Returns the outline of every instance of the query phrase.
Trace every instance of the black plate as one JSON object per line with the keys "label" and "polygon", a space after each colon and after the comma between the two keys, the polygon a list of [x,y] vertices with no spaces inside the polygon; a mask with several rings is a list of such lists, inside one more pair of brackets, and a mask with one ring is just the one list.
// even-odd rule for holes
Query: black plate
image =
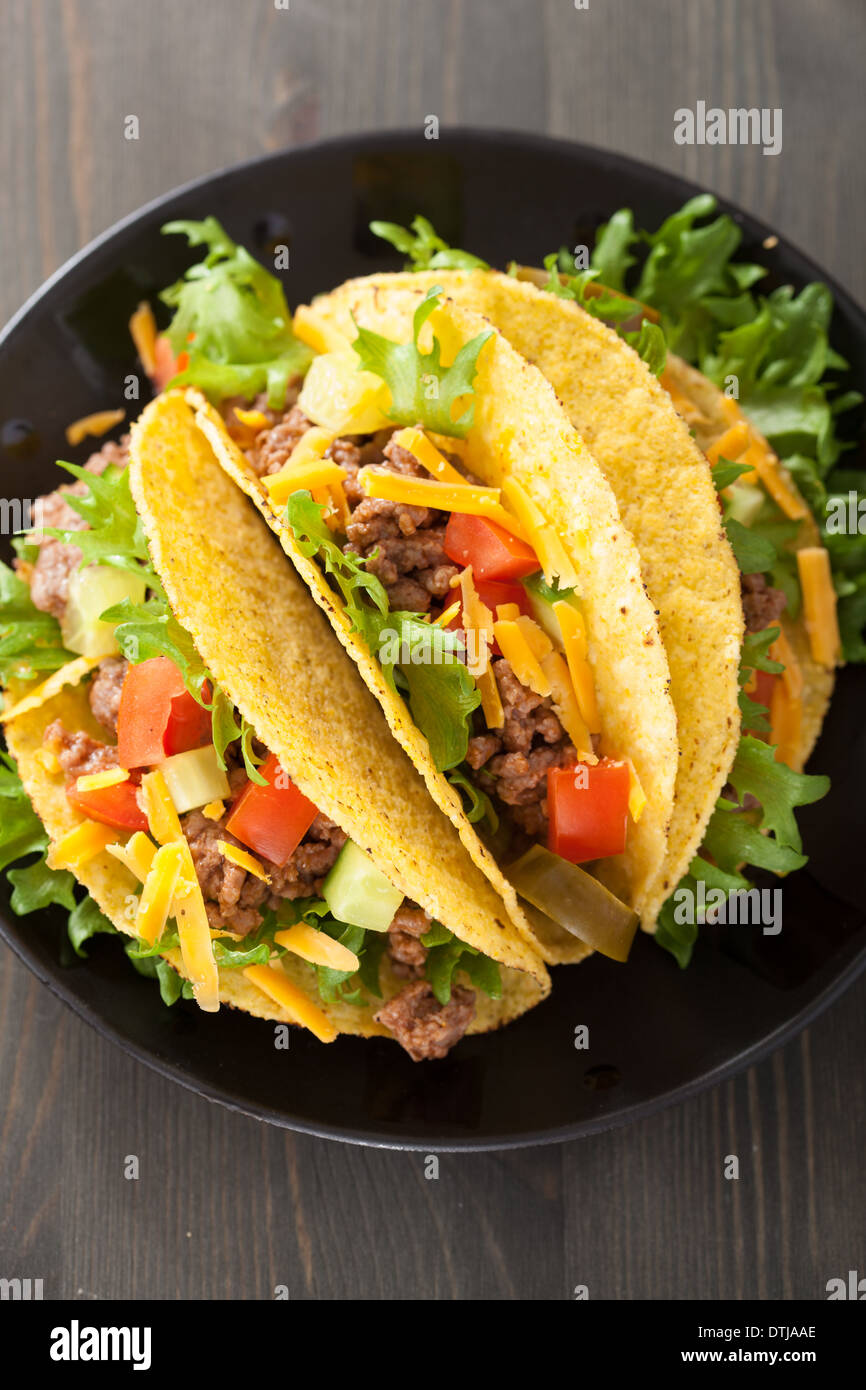
{"label": "black plate", "polygon": [[[274,1050],[272,1027],[226,1009],[215,1019],[198,1015],[192,1004],[163,1008],[154,985],[133,973],[117,943],[102,937],[91,946],[89,962],[70,962],[61,913],[18,919],[9,912],[6,882],[0,892],[4,939],[44,982],[98,1030],[168,1077],[239,1110],[297,1130],[356,1142],[433,1149],[502,1147],[567,1139],[626,1122],[730,1076],[794,1035],[851,983],[866,963],[861,791],[866,773],[866,738],[861,719],[866,671],[844,670],[813,766],[833,776],[833,792],[801,816],[810,864],[785,886],[785,926],[779,937],[762,937],[752,929],[705,929],[688,972],[643,937],[626,968],[595,956],[582,967],[556,971],[551,999],[499,1034],[465,1040],[445,1062],[416,1066],[393,1043],[342,1038],[328,1048],[294,1032],[288,1053]],[[54,459],[70,456],[62,431],[70,420],[123,401],[124,374],[136,371],[126,325],[134,305],[171,281],[189,261],[182,239],[160,237],[159,225],[170,218],[217,215],[235,238],[263,256],[277,242],[291,246],[286,292],[292,305],[351,276],[395,267],[395,257],[366,230],[373,216],[406,223],[417,210],[428,214],[446,239],[502,265],[512,256],[531,264],[555,246],[591,241],[594,227],[622,204],[635,208],[639,224],[653,227],[698,189],[680,179],[606,152],[532,136],[462,131],[428,143],[416,133],[364,134],[278,154],[199,181],[151,205],[116,227],[67,264],[17,315],[0,340],[0,451],[5,495],[33,497],[55,484]],[[828,280],[836,297],[833,343],[851,363],[852,381],[866,380],[866,320],[861,310],[808,259],[782,241],[770,252],[760,247],[769,229],[729,206],[744,230],[743,255],[769,265],[774,282]],[[590,1050],[574,1048],[575,1028],[589,1025]]]}

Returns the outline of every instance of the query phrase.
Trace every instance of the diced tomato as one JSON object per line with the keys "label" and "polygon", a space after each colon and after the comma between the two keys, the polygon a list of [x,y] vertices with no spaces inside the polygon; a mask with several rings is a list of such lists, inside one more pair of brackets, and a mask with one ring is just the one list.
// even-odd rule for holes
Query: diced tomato
{"label": "diced tomato", "polygon": [[98,822],[123,829],[147,831],[148,827],[147,817],[138,805],[137,796],[138,786],[130,780],[106,787],[85,791],[78,791],[76,781],[69,783],[66,789],[67,797],[71,804],[89,818]]}
{"label": "diced tomato", "polygon": [[314,805],[291,781],[272,752],[258,770],[268,783],[265,787],[249,780],[234,803],[225,828],[250,849],[278,866],[284,865],[297,847],[318,813]]}
{"label": "diced tomato", "polygon": [[[496,621],[497,606],[510,603],[518,606],[522,614],[531,616],[531,609],[526,591],[520,583],[503,583],[486,580],[479,580],[474,584],[480,599],[488,608]],[[446,625],[449,630],[461,631],[463,626],[461,589],[454,589],[451,597],[444,600],[446,607],[456,599],[461,604],[461,610]],[[501,655],[498,645],[494,640],[490,649],[494,655]]]}
{"label": "diced tomato", "polygon": [[153,765],[176,753],[203,746],[211,741],[211,716],[186,689],[180,671],[167,657],[156,657],[129,667],[122,686],[119,706],[117,732],[119,762],[122,767],[135,768]]}
{"label": "diced tomato", "polygon": [[156,338],[154,344],[154,369],[151,380],[158,391],[162,391],[173,378],[185,369],[189,361],[189,354],[184,350],[175,358],[168,336],[160,333]]}
{"label": "diced tomato", "polygon": [[[771,710],[774,691],[779,677],[777,673],[759,671],[754,672],[754,683],[751,689],[747,690],[748,697],[755,702],[765,707],[767,711]],[[755,737],[766,740],[770,737],[766,731],[751,731]]]}
{"label": "diced tomato", "polygon": [[515,580],[535,572],[540,568],[538,557],[530,546],[487,518],[455,512],[451,514],[445,530],[444,549],[450,559],[464,566],[472,564],[474,579],[500,581]]}
{"label": "diced tomato", "polygon": [[628,763],[603,758],[597,765],[578,764],[567,768],[553,768],[548,771],[549,849],[572,863],[581,863],[622,853],[626,843],[630,779]]}

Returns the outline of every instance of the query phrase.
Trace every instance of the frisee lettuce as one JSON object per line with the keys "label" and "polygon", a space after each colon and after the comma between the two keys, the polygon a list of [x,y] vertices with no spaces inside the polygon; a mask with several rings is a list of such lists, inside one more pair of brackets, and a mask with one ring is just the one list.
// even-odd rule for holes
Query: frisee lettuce
{"label": "frisee lettuce", "polygon": [[370,222],[370,230],[377,236],[388,242],[399,252],[407,257],[406,269],[420,271],[446,269],[489,269],[488,264],[475,255],[449,246],[436,232],[429,220],[421,215],[416,215],[408,229],[394,223],[383,221]]}
{"label": "frisee lettuce", "polygon": [[406,692],[414,720],[428,741],[437,770],[446,771],[461,764],[466,756],[472,711],[480,705],[480,694],[463,661],[463,646],[458,634],[430,623],[422,614],[389,610],[388,596],[380,580],[366,568],[365,561],[353,553],[343,551],[324,520],[324,507],[314,502],[309,491],[300,490],[289,497],[284,516],[303,554],[320,562],[326,574],[333,578],[343,597],[347,616],[378,660],[394,692],[399,686]]}
{"label": "frisee lettuce", "polygon": [[198,654],[193,640],[173,615],[160,580],[151,563],[145,533],[131,493],[128,470],[110,465],[101,476],[70,464],[60,465],[88,486],[82,496],[66,495],[70,504],[88,524],[86,531],[52,528],[48,533],[64,542],[77,545],[82,551],[81,566],[97,563],[141,574],[150,595],[140,604],[127,598],[106,610],[100,617],[115,624],[115,637],[124,656],[134,664],[163,655],[177,665],[188,691],[212,715],[212,735],[220,765],[224,770],[226,746],[239,739],[247,773],[257,783],[264,784],[251,745],[253,731],[243,718],[239,723],[233,706],[214,680]]}
{"label": "frisee lettuce", "polygon": [[64,647],[59,624],[56,618],[37,609],[32,600],[29,585],[4,563],[0,561],[0,686],[5,686],[12,680],[28,681],[58,669],[73,658]]}
{"label": "frisee lettuce", "polygon": [[192,265],[182,278],[161,293],[161,300],[175,310],[167,335],[175,353],[188,352],[188,366],[169,384],[198,386],[214,403],[235,394],[249,400],[266,390],[270,409],[284,409],[289,379],[306,371],[312,356],[309,349],[293,334],[292,319],[280,281],[231,239],[214,216],[201,221],[173,221],[162,227],[163,234],[185,234],[191,247],[206,246],[204,259]]}
{"label": "frisee lettuce", "polygon": [[[606,284],[630,293],[658,310],[669,348],[693,363],[720,387],[735,376],[741,407],[774,447],[815,512],[830,556],[838,598],[838,615],[845,659],[866,662],[866,546],[861,535],[827,532],[827,496],[853,490],[858,501],[866,496],[862,471],[845,475],[837,463],[848,447],[837,435],[838,418],[863,400],[859,391],[841,392],[833,373],[845,370],[847,363],[830,345],[829,334],[833,305],[831,290],[818,281],[797,292],[784,284],[765,296],[752,292],[766,273],[764,267],[734,259],[743,235],[729,214],[716,214],[717,202],[710,194],[691,199],[653,233],[636,231],[632,212],[622,208],[599,232],[590,263]],[[791,566],[772,570],[772,582],[795,600]],[[638,271],[633,249],[646,245],[647,258]]]}
{"label": "frisee lettuce", "polygon": [[494,999],[500,998],[502,991],[501,975],[498,964],[475,948],[465,944],[439,922],[434,921],[428,931],[419,939],[428,950],[425,965],[425,975],[439,1003],[443,1006],[450,1002],[455,974],[462,970],[475,986]]}
{"label": "frisee lettuce", "polygon": [[[794,808],[820,800],[829,789],[829,778],[795,772],[775,759],[775,750],[759,739],[743,735],[729,778],[740,801],[718,800],[701,847],[710,858],[696,856],[677,890],[688,889],[695,894],[701,879],[708,889],[718,888],[727,893],[751,888],[750,882],[740,871],[740,864],[750,864],[777,874],[787,874],[807,863],[794,815]],[[676,922],[674,894],[662,907],[654,940],[674,955],[682,969],[688,965],[700,923]],[[754,797],[760,804],[756,810],[745,809],[746,797]]]}
{"label": "frisee lettuce", "polygon": [[443,292],[440,286],[433,286],[424,297],[413,315],[413,336],[409,342],[401,344],[356,324],[358,335],[352,345],[358,357],[360,368],[381,377],[389,389],[392,401],[387,415],[398,425],[411,426],[420,423],[426,430],[446,436],[465,438],[474,420],[474,401],[473,384],[480,352],[493,333],[492,329],[485,330],[462,346],[450,367],[442,366],[440,341],[434,332],[431,350],[423,354],[417,346],[422,329],[440,303]]}

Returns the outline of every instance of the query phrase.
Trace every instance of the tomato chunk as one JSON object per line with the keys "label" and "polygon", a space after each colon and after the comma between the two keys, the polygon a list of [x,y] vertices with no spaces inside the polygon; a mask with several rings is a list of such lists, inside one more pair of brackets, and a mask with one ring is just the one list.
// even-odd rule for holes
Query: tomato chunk
{"label": "tomato chunk", "polygon": [[[757,670],[755,674],[754,682],[751,689],[747,689],[747,693],[750,699],[763,706],[770,712],[772,706],[773,694],[779,677],[777,673],[767,672]],[[750,730],[753,736],[768,741],[769,735],[766,731]]]}
{"label": "tomato chunk", "polygon": [[89,818],[98,822],[123,829],[147,831],[148,827],[147,817],[137,803],[137,785],[130,780],[110,786],[86,791],[78,791],[76,781],[69,783],[66,789],[67,797],[71,804]]}
{"label": "tomato chunk", "polygon": [[159,334],[156,338],[154,344],[154,368],[151,379],[157,391],[161,392],[174,377],[186,369],[189,362],[189,354],[184,350],[175,357],[170,341],[166,334]]}
{"label": "tomato chunk", "polygon": [[212,740],[211,713],[202,708],[186,689],[180,671],[167,657],[156,657],[128,667],[121,691],[117,729],[119,765],[127,769],[154,765],[176,753],[203,746]]}
{"label": "tomato chunk", "polygon": [[473,566],[474,579],[499,581],[520,579],[540,569],[539,560],[532,547],[487,518],[455,512],[451,514],[445,530],[444,547],[446,555],[456,563]]}
{"label": "tomato chunk", "polygon": [[290,780],[275,755],[271,753],[259,769],[260,774],[266,778],[267,786],[261,786],[249,780],[234,803],[225,828],[250,849],[278,866],[284,865],[297,847],[318,813],[316,807]]}
{"label": "tomato chunk", "polygon": [[572,863],[581,863],[622,853],[626,843],[630,779],[628,763],[603,758],[597,765],[578,764],[567,768],[552,768],[548,771],[549,849]]}

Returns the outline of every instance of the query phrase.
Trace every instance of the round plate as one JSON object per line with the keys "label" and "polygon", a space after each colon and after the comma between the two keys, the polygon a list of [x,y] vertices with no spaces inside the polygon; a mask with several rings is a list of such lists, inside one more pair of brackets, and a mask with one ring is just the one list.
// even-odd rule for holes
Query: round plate
{"label": "round plate", "polygon": [[[495,1148],[568,1139],[631,1120],[728,1077],[791,1037],[852,982],[865,963],[864,857],[853,815],[866,774],[866,734],[862,721],[866,671],[845,670],[812,766],[833,776],[832,793],[800,816],[810,864],[785,886],[785,922],[780,936],[762,936],[755,928],[705,928],[686,972],[648,938],[639,939],[627,968],[596,956],[579,967],[558,969],[551,999],[500,1033],[464,1040],[444,1062],[416,1065],[391,1041],[342,1038],[328,1047],[293,1029],[289,1051],[276,1051],[272,1027],[224,1008],[214,1019],[183,1003],[166,1010],[152,981],[137,977],[114,940],[97,938],[86,962],[70,959],[61,911],[19,919],[9,912],[7,884],[0,891],[3,937],[40,979],[97,1029],[164,1075],[239,1110],[300,1131],[356,1142],[428,1149]],[[69,262],[23,308],[0,339],[0,459],[6,496],[35,496],[56,484],[55,458],[84,459],[88,445],[69,452],[63,427],[76,418],[123,402],[124,376],[137,370],[126,327],[133,308],[177,277],[190,260],[183,238],[160,236],[160,225],[171,218],[219,217],[233,237],[264,258],[280,242],[291,248],[285,288],[292,305],[355,275],[397,267],[397,258],[367,230],[374,217],[406,223],[421,210],[446,240],[502,265],[512,258],[535,265],[554,247],[590,242],[595,227],[621,205],[634,207],[638,225],[653,227],[699,189],[677,178],[604,151],[525,135],[454,130],[429,143],[415,133],[363,134],[278,154],[217,174],[170,194],[114,228]],[[825,279],[836,296],[833,345],[850,361],[852,381],[866,379],[866,318],[845,292],[782,240],[770,252],[760,247],[769,229],[729,206],[744,232],[742,255],[769,266],[773,283]],[[578,1025],[589,1027],[589,1049],[574,1047]]]}

